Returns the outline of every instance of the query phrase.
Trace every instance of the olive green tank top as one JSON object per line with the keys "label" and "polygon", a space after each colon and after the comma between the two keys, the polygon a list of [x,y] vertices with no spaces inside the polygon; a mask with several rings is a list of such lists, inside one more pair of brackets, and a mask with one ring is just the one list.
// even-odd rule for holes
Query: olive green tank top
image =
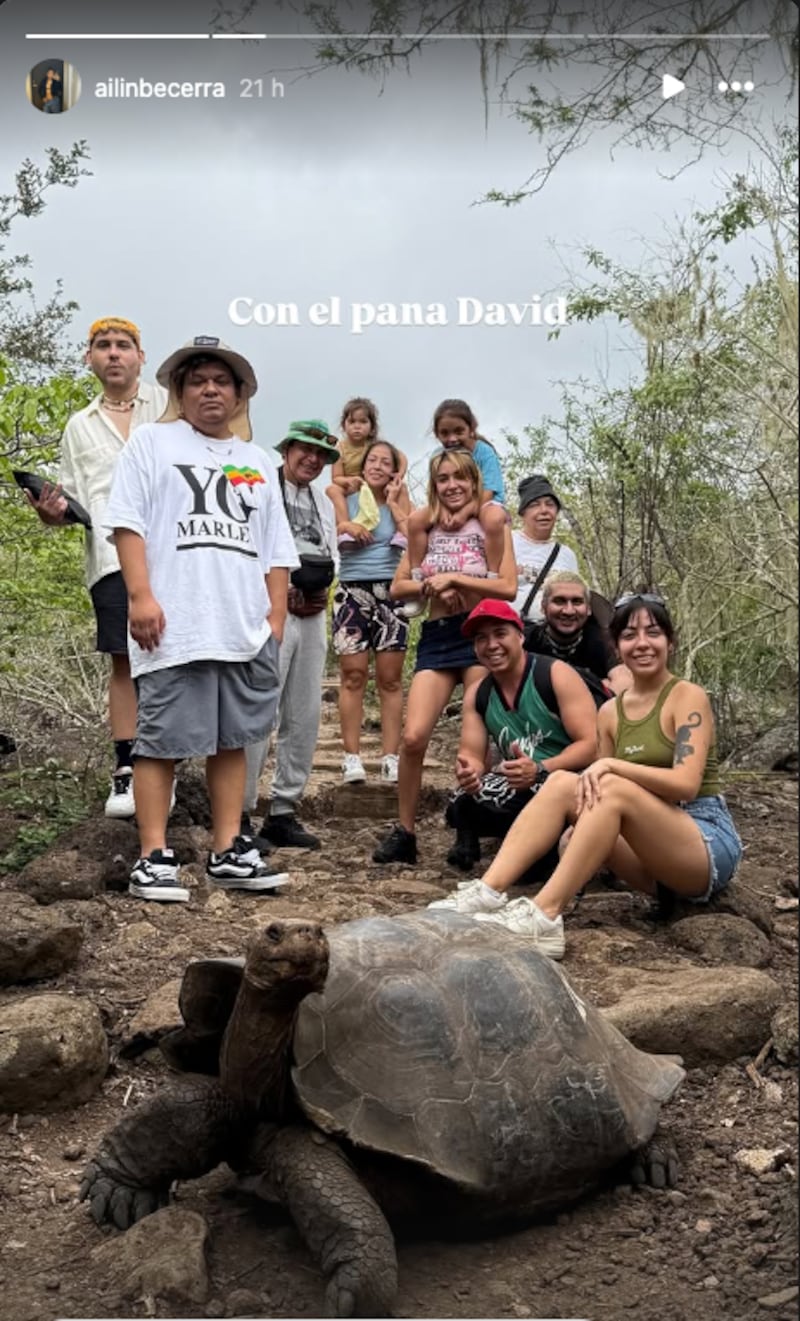
{"label": "olive green tank top", "polygon": [[[655,704],[648,714],[639,720],[631,720],[625,715],[622,696],[616,698],[617,727],[615,743],[615,756],[630,763],[665,769],[673,767],[676,743],[667,737],[661,726],[660,718],[665,699],[680,680],[674,676],[663,688]],[[702,781],[698,793],[698,797],[718,795],[721,791],[719,781],[717,752],[715,742],[709,749]],[[678,727],[678,735],[695,727],[690,717],[686,727]],[[690,755],[695,754],[691,744],[685,744]]]}

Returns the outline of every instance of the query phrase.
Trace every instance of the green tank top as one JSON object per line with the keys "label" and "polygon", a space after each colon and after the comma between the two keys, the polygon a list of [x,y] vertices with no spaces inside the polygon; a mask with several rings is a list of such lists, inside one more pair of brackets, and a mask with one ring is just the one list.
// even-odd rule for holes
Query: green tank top
{"label": "green tank top", "polygon": [[538,763],[563,751],[572,742],[558,715],[550,710],[542,699],[535,682],[536,657],[531,655],[513,707],[509,708],[505,703],[495,683],[491,680],[491,690],[483,717],[487,729],[505,758],[512,758],[511,745],[516,741],[523,755]]}
{"label": "green tank top", "polygon": [[[680,679],[674,676],[664,687],[651,711],[640,720],[631,720],[625,715],[622,696],[616,697],[617,726],[614,756],[631,763],[665,769],[674,765],[675,742],[666,736],[661,726],[660,717],[665,700]],[[715,742],[709,749],[702,781],[698,793],[698,797],[717,795],[721,792],[719,781],[717,752]]]}

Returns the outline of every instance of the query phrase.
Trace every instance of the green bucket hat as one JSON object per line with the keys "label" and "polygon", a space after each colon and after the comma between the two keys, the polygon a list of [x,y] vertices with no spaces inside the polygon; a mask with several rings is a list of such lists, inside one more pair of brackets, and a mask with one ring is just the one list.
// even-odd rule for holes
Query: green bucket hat
{"label": "green bucket hat", "polygon": [[325,454],[327,462],[333,463],[340,458],[340,453],[336,443],[336,437],[330,434],[327,424],[323,420],[317,419],[292,421],[284,437],[274,448],[282,454],[287,445],[295,441],[314,446],[318,448]]}

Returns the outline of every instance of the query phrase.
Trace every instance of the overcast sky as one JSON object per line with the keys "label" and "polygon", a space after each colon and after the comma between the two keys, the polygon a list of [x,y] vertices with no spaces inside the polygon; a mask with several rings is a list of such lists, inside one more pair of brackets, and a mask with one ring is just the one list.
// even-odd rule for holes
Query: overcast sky
{"label": "overcast sky", "polygon": [[[386,85],[337,69],[307,79],[295,73],[312,56],[307,43],[126,43],[25,41],[24,32],[203,30],[206,5],[191,6],[191,21],[174,11],[146,27],[141,5],[110,16],[108,5],[74,6],[9,0],[0,7],[0,121],[0,191],[6,191],[19,160],[85,137],[91,149],[91,175],[73,191],[53,191],[44,216],[17,225],[9,249],[31,252],[37,289],[44,293],[59,276],[81,309],[74,322],[77,340],[97,315],[116,312],[141,325],[150,369],[193,334],[217,334],[252,359],[261,385],[253,406],[257,440],[274,444],[291,418],[321,416],[334,426],[346,397],[369,394],[380,408],[384,433],[417,460],[433,446],[428,430],[434,406],[445,396],[465,396],[490,438],[535,422],[558,406],[557,380],[622,375],[631,367],[607,325],[569,327],[549,342],[546,327],[456,325],[457,297],[524,304],[538,294],[547,302],[566,286],[566,269],[581,270],[580,247],[588,243],[619,259],[635,259],[640,235],[649,247],[662,239],[665,224],[718,200],[721,181],[746,163],[743,145],[675,176],[682,158],[626,149],[612,161],[603,139],[562,162],[543,193],[517,208],[472,205],[487,189],[516,187],[542,159],[542,147],[494,104],[485,126],[475,47],[452,43],[427,55],[410,77],[398,72]],[[83,79],[79,104],[62,116],[42,115],[24,99],[25,73],[41,59],[71,60]],[[225,100],[114,100],[93,95],[97,82],[141,78],[223,81]],[[449,324],[422,328],[373,326],[351,334],[350,310],[354,302],[443,303]],[[300,326],[232,326],[227,309],[235,297],[297,304]],[[312,326],[306,314],[312,302],[341,298],[342,326]],[[240,79],[262,79],[267,94],[275,77],[284,85],[284,97],[240,98]],[[292,15],[270,15],[272,30],[292,28]],[[670,113],[655,83],[652,107]],[[711,96],[710,88],[687,87],[685,95]]]}

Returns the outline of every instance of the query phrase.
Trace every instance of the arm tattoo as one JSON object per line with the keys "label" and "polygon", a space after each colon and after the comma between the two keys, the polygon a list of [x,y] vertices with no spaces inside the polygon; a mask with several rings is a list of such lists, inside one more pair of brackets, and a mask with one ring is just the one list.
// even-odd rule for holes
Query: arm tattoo
{"label": "arm tattoo", "polygon": [[686,723],[682,725],[676,730],[673,766],[681,766],[688,756],[694,755],[695,750],[691,745],[691,731],[702,724],[702,718],[699,712],[694,712],[689,715]]}

